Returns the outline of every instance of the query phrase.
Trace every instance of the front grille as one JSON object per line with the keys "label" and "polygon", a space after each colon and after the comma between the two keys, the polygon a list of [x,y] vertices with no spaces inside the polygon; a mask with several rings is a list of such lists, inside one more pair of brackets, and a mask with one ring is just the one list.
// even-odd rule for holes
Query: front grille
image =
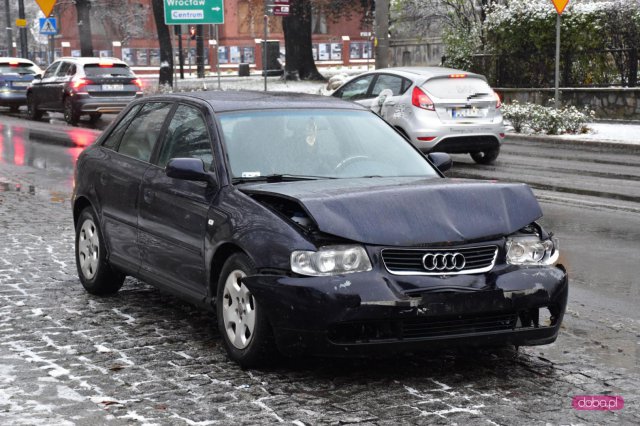
{"label": "front grille", "polygon": [[518,315],[514,313],[491,313],[479,315],[462,315],[446,317],[437,317],[433,318],[423,317],[392,321],[373,321],[358,323],[345,323],[332,326],[329,330],[328,337],[332,342],[340,344],[351,344],[381,341],[395,341],[407,339],[419,339],[445,337],[482,333],[487,333],[513,330],[518,327]]}
{"label": "front grille", "polygon": [[403,321],[403,337],[408,339],[444,336],[462,334],[489,332],[515,329],[517,318],[516,314],[498,314],[496,315],[460,317],[449,319],[411,319]]}
{"label": "front grille", "polygon": [[[383,262],[387,270],[391,273],[397,275],[450,275],[480,273],[489,271],[494,266],[498,251],[498,247],[494,245],[489,246],[458,248],[402,249],[383,249],[381,253]],[[438,255],[441,254],[461,254],[465,258],[464,267],[460,268],[437,270],[428,270],[425,266],[423,260],[427,255]]]}

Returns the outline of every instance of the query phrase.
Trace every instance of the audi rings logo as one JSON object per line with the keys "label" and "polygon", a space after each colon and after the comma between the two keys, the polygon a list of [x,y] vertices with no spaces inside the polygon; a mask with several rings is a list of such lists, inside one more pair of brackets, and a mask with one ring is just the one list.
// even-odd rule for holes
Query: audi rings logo
{"label": "audi rings logo", "polygon": [[422,261],[424,268],[428,271],[459,271],[463,269],[466,263],[464,255],[458,252],[449,252],[447,253],[429,253],[422,257]]}

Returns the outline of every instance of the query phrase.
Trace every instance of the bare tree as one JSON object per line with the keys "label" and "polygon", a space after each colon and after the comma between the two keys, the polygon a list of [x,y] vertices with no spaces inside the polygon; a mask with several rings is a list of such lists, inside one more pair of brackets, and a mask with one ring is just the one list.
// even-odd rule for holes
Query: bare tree
{"label": "bare tree", "polygon": [[152,7],[158,36],[160,51],[160,58],[159,85],[161,86],[166,85],[173,86],[173,50],[169,28],[164,21],[164,9],[163,0],[152,0]]}
{"label": "bare tree", "polygon": [[92,15],[94,19],[98,18],[97,12],[104,26],[125,46],[132,39],[142,37],[145,33],[145,22],[150,10],[148,5],[143,4],[129,0],[94,0],[95,4]]}

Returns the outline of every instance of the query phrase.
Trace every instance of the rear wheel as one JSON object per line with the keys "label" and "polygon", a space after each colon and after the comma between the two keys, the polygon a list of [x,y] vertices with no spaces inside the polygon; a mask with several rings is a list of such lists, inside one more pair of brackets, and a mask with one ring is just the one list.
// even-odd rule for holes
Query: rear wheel
{"label": "rear wheel", "polygon": [[82,284],[89,293],[97,295],[106,295],[116,293],[121,287],[124,281],[125,275],[116,271],[111,267],[106,259],[106,251],[101,231],[92,209],[88,207],[84,209],[81,213],[76,226],[76,263],[79,277]]}
{"label": "rear wheel", "polygon": [[64,101],[64,118],[67,123],[75,127],[78,123],[80,118],[80,114],[76,109],[71,98],[67,96]]}
{"label": "rear wheel", "polygon": [[277,354],[272,330],[264,311],[250,291],[241,281],[242,278],[255,273],[255,268],[250,259],[244,254],[238,253],[231,256],[225,263],[219,277],[216,306],[218,326],[225,347],[230,358],[241,366],[250,368],[267,365],[272,362]]}
{"label": "rear wheel", "polygon": [[27,112],[30,119],[35,120],[39,120],[42,118],[43,112],[37,108],[35,97],[31,94],[30,93],[27,97]]}
{"label": "rear wheel", "polygon": [[482,151],[469,153],[474,161],[479,164],[490,164],[494,162],[497,158],[501,149],[497,148],[493,150]]}

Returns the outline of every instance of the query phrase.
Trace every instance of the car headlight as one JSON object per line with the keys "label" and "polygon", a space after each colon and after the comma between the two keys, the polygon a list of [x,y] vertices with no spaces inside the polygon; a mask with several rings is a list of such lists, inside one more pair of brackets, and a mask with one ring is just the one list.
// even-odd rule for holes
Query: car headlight
{"label": "car headlight", "polygon": [[327,276],[369,271],[372,269],[371,263],[365,250],[362,246],[352,245],[338,245],[334,246],[321,247],[318,251],[293,251],[290,258],[292,271],[301,275],[316,276]]}
{"label": "car headlight", "polygon": [[557,239],[550,239],[542,240],[536,235],[515,235],[507,238],[506,245],[507,252],[506,257],[507,264],[520,265],[551,265],[557,262],[559,255]]}

